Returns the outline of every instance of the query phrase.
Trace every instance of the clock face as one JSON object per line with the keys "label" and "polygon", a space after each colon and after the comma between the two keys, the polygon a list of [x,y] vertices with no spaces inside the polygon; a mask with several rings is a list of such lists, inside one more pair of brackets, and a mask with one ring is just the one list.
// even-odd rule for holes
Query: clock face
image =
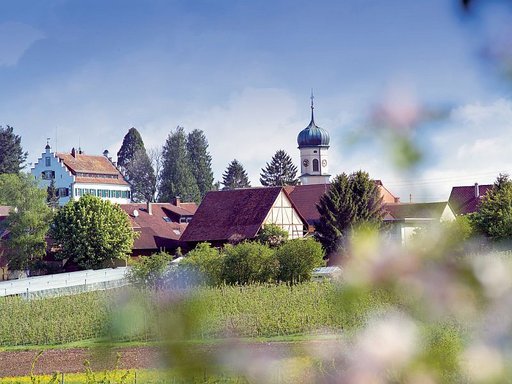
{"label": "clock face", "polygon": [[303,160],[303,163],[304,167],[308,167],[309,163],[309,161],[310,160],[307,159]]}
{"label": "clock face", "polygon": [[325,159],[323,160],[322,161],[322,166],[325,167],[327,166],[327,160]]}

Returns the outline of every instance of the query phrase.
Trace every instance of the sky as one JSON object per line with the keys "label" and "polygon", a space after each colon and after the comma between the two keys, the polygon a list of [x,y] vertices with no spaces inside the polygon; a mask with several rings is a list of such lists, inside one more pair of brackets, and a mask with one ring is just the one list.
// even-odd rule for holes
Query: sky
{"label": "sky", "polygon": [[[10,125],[22,139],[22,147],[29,152],[28,163],[35,163],[43,151],[48,137],[54,151],[68,151],[79,145],[86,154],[100,154],[106,149],[115,156],[129,127],[137,127],[147,148],[160,148],[172,130],[181,125],[186,131],[203,130],[208,140],[215,180],[220,180],[229,162],[236,158],[245,166],[253,186],[259,186],[260,171],[278,149],[285,149],[300,170],[296,135],[309,124],[311,89],[315,96],[315,123],[330,132],[329,167],[332,175],[364,170],[404,201],[446,201],[452,186],[492,183],[498,174],[512,172],[512,158],[507,144],[512,138],[512,77],[504,76],[512,39],[510,8],[494,0],[463,15],[456,0],[405,1],[353,0],[336,1],[274,0],[249,1],[245,0],[69,0],[7,0],[0,3],[0,125]],[[396,165],[397,143],[404,138],[423,154],[420,161],[407,167]]]}

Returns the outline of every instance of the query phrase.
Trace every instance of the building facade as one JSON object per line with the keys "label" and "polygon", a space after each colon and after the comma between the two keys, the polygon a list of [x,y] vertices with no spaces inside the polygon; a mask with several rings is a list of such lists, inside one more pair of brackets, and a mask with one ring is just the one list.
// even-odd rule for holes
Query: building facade
{"label": "building facade", "polygon": [[77,200],[82,196],[88,194],[119,204],[126,204],[131,202],[131,187],[108,156],[108,151],[102,156],[85,155],[81,150],[72,149],[70,153],[53,152],[49,144],[47,144],[44,151],[30,172],[38,182],[41,188],[48,188],[53,179],[59,201],[61,206],[72,200]]}

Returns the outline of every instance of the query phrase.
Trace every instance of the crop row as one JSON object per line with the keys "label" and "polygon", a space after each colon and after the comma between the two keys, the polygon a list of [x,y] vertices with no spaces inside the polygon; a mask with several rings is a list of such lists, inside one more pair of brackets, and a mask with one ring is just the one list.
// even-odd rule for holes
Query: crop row
{"label": "crop row", "polygon": [[337,287],[331,284],[308,283],[294,286],[274,285],[225,286],[218,288],[204,288],[187,291],[169,291],[152,294],[127,288],[103,292],[92,292],[69,296],[29,300],[16,297],[0,298],[0,346],[61,344],[95,338],[108,338],[116,340],[159,340],[163,337],[186,339],[203,339],[227,336],[258,337],[269,337],[340,329],[353,322],[364,321],[364,314],[368,307],[379,307],[385,300],[376,294],[360,302],[361,309],[350,312],[350,319],[344,315],[337,300]]}

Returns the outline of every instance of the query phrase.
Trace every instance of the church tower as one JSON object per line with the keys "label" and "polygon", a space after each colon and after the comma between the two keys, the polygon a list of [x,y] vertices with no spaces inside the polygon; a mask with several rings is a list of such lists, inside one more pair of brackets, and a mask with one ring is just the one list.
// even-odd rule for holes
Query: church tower
{"label": "church tower", "polygon": [[314,97],[312,93],[311,98],[311,120],[308,126],[300,132],[297,138],[298,148],[300,150],[301,168],[301,176],[299,177],[302,185],[317,184],[325,184],[329,183],[330,174],[328,172],[328,152],[330,139],[327,131],[317,126],[314,121]]}

